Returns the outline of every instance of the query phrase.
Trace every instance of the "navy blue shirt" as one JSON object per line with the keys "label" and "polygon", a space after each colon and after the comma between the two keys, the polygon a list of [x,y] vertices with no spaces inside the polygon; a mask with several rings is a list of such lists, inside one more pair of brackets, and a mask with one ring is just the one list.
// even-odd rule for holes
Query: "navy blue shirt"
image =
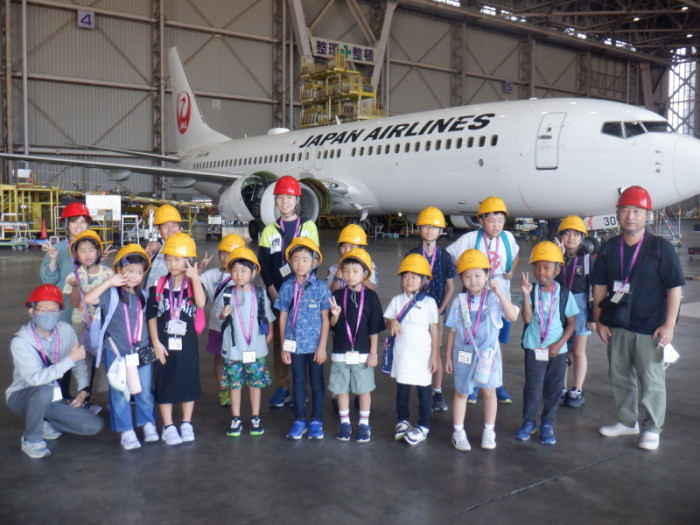
{"label": "navy blue shirt", "polygon": [[[428,295],[434,299],[439,309],[445,295],[446,288],[445,281],[456,277],[456,270],[455,265],[450,255],[437,245],[434,250],[432,256],[426,258],[430,264],[435,256],[436,260],[432,266],[432,278],[429,283],[426,291]],[[422,244],[417,247],[409,251],[406,255],[415,253],[423,256]]]}

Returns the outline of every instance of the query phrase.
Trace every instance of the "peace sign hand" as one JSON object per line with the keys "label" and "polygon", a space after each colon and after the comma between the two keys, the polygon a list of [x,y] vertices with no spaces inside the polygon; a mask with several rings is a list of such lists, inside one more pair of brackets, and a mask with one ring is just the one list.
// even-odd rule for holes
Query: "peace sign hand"
{"label": "peace sign hand", "polygon": [[529,281],[529,273],[525,272],[522,273],[521,290],[524,295],[529,295],[531,292],[533,288],[533,284]]}
{"label": "peace sign hand", "polygon": [[342,309],[337,303],[335,297],[331,296],[330,301],[330,310],[331,316],[335,318],[339,317],[340,313],[341,313]]}
{"label": "peace sign hand", "polygon": [[187,268],[186,271],[186,276],[191,279],[198,279],[199,275],[199,271],[197,266],[192,266],[188,258],[186,261]]}
{"label": "peace sign hand", "polygon": [[205,254],[204,258],[198,263],[198,272],[201,273],[207,268],[210,262],[214,256],[214,253],[210,256],[208,252],[208,250]]}

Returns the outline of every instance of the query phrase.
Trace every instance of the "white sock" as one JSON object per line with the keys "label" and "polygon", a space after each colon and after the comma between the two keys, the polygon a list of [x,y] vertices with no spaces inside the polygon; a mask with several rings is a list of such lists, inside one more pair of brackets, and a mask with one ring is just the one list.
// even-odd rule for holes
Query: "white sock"
{"label": "white sock", "polygon": [[362,411],[362,409],[359,413],[360,417],[359,420],[359,424],[362,425],[369,425],[369,421],[370,411]]}
{"label": "white sock", "polygon": [[459,432],[464,430],[464,426],[463,424],[461,425],[453,425],[453,428],[454,432]]}
{"label": "white sock", "polygon": [[339,410],[340,419],[341,423],[350,423],[349,410],[350,409],[346,410]]}
{"label": "white sock", "polygon": [[486,430],[494,430],[495,426],[494,424],[489,424],[485,423],[484,426]]}
{"label": "white sock", "polygon": [[433,388],[433,393],[441,393],[442,391],[441,387],[439,388]]}

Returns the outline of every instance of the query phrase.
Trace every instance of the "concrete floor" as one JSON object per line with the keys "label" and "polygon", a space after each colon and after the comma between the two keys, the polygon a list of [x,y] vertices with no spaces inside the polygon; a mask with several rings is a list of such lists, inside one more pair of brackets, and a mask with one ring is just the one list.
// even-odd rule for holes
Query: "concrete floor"
{"label": "concrete floor", "polygon": [[[491,452],[479,448],[483,419],[480,403],[469,408],[467,430],[474,449],[468,453],[457,452],[451,445],[451,412],[434,416],[429,440],[415,447],[393,441],[395,384],[391,379],[378,373],[371,418],[372,440],[369,444],[336,441],[337,421],[327,395],[325,419],[326,440],[289,442],[284,437],[293,419],[290,409],[269,410],[266,402],[274,390],[270,387],[263,392],[265,435],[254,439],[246,434],[235,440],[224,436],[231,414],[217,405],[211,355],[201,352],[203,396],[195,411],[196,442],[172,448],[157,442],[129,452],[122,450],[117,435],[107,430],[92,438],[65,435],[51,445],[51,457],[33,461],[18,450],[23,423],[0,402],[0,523],[94,523],[123,525],[129,523],[413,523],[611,523],[699,523],[700,515],[697,444],[700,440],[699,356],[697,350],[700,282],[690,279],[684,291],[684,311],[673,339],[682,359],[667,371],[668,415],[659,451],[649,453],[636,448],[636,437],[602,438],[596,429],[617,419],[608,383],[604,346],[595,334],[588,340],[589,371],[585,389],[588,403],[581,409],[561,408],[556,429],[558,444],[547,448],[535,440],[519,443],[511,437],[520,424],[523,377],[522,351],[518,342],[522,322],[515,324],[510,344],[504,346],[504,380],[513,397],[513,405],[498,407],[497,432],[498,447]],[[22,305],[30,289],[36,284],[42,253],[1,251],[0,274],[3,285],[0,337],[6,344],[0,359],[0,384],[4,389],[11,381],[12,365],[7,342],[27,317]],[[380,297],[384,306],[398,291],[398,279],[394,274],[401,256],[418,241],[414,239],[370,240],[369,249],[380,271]],[[319,275],[335,257],[335,231],[321,232],[326,261]],[[681,258],[688,277],[700,278],[700,259]],[[531,245],[521,240],[522,254],[519,271],[526,268]],[[447,375],[443,386],[451,405],[453,379]],[[695,244],[691,224],[684,224],[689,246]],[[215,249],[216,242],[200,243],[200,251]],[[417,417],[417,402],[412,398],[413,415]],[[244,416],[249,414],[244,393]]]}

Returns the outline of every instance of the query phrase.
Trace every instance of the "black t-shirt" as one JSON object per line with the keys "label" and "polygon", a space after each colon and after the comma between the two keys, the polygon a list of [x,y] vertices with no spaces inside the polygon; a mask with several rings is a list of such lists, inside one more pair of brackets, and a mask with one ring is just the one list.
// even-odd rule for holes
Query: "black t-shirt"
{"label": "black t-shirt", "polygon": [[[355,341],[355,350],[363,354],[368,354],[370,349],[370,336],[380,333],[385,328],[382,308],[377,293],[365,287],[364,305],[359,328]],[[354,336],[357,325],[357,316],[360,300],[360,292],[353,292],[348,289],[347,308],[347,313],[343,303],[344,294],[346,287],[333,292],[333,297],[342,310],[337,323],[333,329],[333,353],[344,353],[351,350],[351,345],[348,337],[345,322],[347,316],[351,332]]]}
{"label": "black t-shirt", "polygon": [[[666,315],[666,290],[684,285],[685,281],[679,258],[672,245],[664,239],[647,232],[636,262],[630,273],[631,294],[625,298],[628,302],[630,310],[629,322],[625,327],[615,320],[615,306],[604,307],[600,319],[603,324],[613,327],[624,328],[636,333],[651,335],[659,327],[664,323]],[[621,236],[616,236],[607,241],[602,247],[591,272],[591,284],[596,285],[604,285],[608,287],[608,298],[612,297],[614,282],[623,280],[619,254]],[[638,245],[629,246],[623,242],[623,264],[626,269]]]}
{"label": "black t-shirt", "polygon": [[[590,274],[590,266],[592,263],[591,256],[587,254],[578,256],[578,258],[574,257],[565,256],[565,264],[561,266],[561,271],[555,279],[560,284],[569,288],[573,274],[573,284],[570,289],[573,294],[589,293],[589,275],[586,274],[586,263],[585,259],[588,258],[588,270]],[[574,260],[576,263],[574,267]]]}

